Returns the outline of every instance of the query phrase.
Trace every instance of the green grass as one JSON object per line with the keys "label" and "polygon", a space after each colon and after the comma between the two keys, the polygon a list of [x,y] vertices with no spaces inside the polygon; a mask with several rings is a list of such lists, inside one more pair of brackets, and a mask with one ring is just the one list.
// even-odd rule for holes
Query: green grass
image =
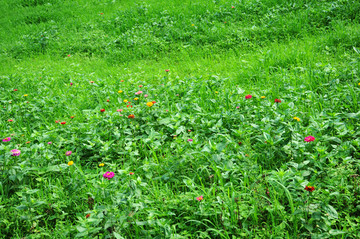
{"label": "green grass", "polygon": [[[108,1],[15,0],[1,2],[0,10],[4,13],[0,19],[0,99],[1,105],[0,126],[2,138],[11,137],[10,141],[0,143],[0,235],[4,238],[72,238],[79,237],[102,238],[359,238],[360,194],[359,181],[360,169],[359,110],[360,78],[360,2],[353,0],[311,1],[300,0],[188,1]],[[108,181],[102,175],[109,170],[116,175]],[[10,156],[12,148],[21,150],[20,156]],[[308,135],[315,136],[314,142],[303,142]],[[312,193],[303,189],[308,185],[316,187]],[[151,108],[145,104],[151,101],[157,101]],[[64,154],[72,150],[70,157]],[[135,119],[127,118],[134,113]],[[202,195],[203,201],[195,200]]]}

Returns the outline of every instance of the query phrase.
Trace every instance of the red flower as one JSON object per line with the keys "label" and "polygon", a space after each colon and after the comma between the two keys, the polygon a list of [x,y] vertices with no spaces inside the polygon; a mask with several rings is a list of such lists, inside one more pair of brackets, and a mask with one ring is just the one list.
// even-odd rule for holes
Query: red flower
{"label": "red flower", "polygon": [[13,122],[13,119],[9,119],[8,122]]}
{"label": "red flower", "polygon": [[246,94],[245,99],[251,99],[252,97],[252,95],[247,95]]}
{"label": "red flower", "polygon": [[99,111],[104,112],[105,112],[105,109],[102,109]]}
{"label": "red flower", "polygon": [[72,119],[76,116],[72,116],[70,118]]}
{"label": "red flower", "polygon": [[55,123],[59,123],[59,120],[56,120]]}
{"label": "red flower", "polygon": [[100,13],[100,15],[103,15],[105,13]]}
{"label": "red flower", "polygon": [[157,103],[155,102],[157,101],[152,101],[153,104]]}
{"label": "red flower", "polygon": [[312,192],[316,189],[312,186],[306,186],[305,189],[307,191]]}
{"label": "red flower", "polygon": [[109,102],[109,99],[107,99],[107,102]]}
{"label": "red flower", "polygon": [[14,91],[19,91],[16,89],[14,89]]}
{"label": "red flower", "polygon": [[88,214],[87,213],[86,218],[89,218],[90,216],[90,214]]}
{"label": "red flower", "polygon": [[167,72],[169,72],[169,69],[164,70]]}
{"label": "red flower", "polygon": [[62,125],[66,124],[65,120],[64,122],[61,122]]}
{"label": "red flower", "polygon": [[241,145],[242,143],[243,142],[238,142],[238,145]]}
{"label": "red flower", "polygon": [[68,54],[67,57],[70,57],[72,55]]}
{"label": "red flower", "polygon": [[274,102],[277,103],[281,103],[281,100],[279,99],[275,99]]}
{"label": "red flower", "polygon": [[136,117],[132,114],[131,113],[128,117],[129,119],[132,118],[132,119]]}

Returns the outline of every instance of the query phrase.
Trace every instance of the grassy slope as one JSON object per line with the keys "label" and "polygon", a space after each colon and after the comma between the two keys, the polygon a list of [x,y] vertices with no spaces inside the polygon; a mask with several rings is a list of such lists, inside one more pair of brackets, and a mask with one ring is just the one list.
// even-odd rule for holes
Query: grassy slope
{"label": "grassy slope", "polygon": [[[0,19],[0,46],[1,102],[6,107],[0,120],[17,119],[14,126],[2,123],[3,138],[14,132],[24,154],[33,159],[14,163],[14,168],[3,174],[1,204],[18,211],[12,212],[3,207],[0,228],[6,236],[46,235],[53,231],[59,238],[79,233],[83,235],[115,235],[113,231],[130,238],[174,235],[188,237],[230,237],[234,235],[246,237],[303,237],[336,235],[341,230],[356,238],[358,209],[350,175],[359,173],[358,164],[351,160],[358,158],[358,115],[351,114],[359,111],[357,84],[359,67],[360,29],[359,20],[360,4],[356,1],[258,1],[250,0],[238,2],[222,1],[101,1],[18,0],[7,1],[0,5],[1,12],[7,12]],[[100,108],[115,110],[124,98],[131,99],[133,89],[140,84],[145,85],[144,91],[152,93],[151,97],[159,102],[159,109],[148,115],[135,106],[135,114],[138,119],[133,125],[110,114],[105,120],[97,113]],[[137,179],[132,181],[126,177],[115,178],[116,185],[99,182],[102,169],[92,169],[100,162],[104,162],[118,175],[136,170]],[[308,201],[297,189],[307,182],[314,183],[319,191],[314,200],[312,217],[303,209]],[[54,165],[64,166],[63,150],[76,147],[74,159],[77,168],[59,173]],[[299,143],[306,134],[314,134],[322,142],[312,149]],[[265,94],[269,101],[254,100],[254,108],[241,100],[249,92],[256,98]],[[54,120],[68,120],[69,115],[77,115],[65,130],[54,125]],[[29,94],[29,106],[11,91],[14,87]],[[297,114],[302,119],[300,127],[287,121]],[[285,102],[279,109],[270,103],[279,96]],[[205,194],[205,203],[198,206],[193,199],[201,194]],[[188,137],[194,137],[193,147],[182,147]],[[86,197],[95,198],[95,210],[85,201]],[[53,140],[55,148],[47,151],[43,144]],[[89,212],[93,221],[85,220],[84,215]],[[118,89],[126,91],[124,96],[117,96]],[[241,111],[232,111],[236,105],[241,105]],[[190,128],[194,133],[186,133],[182,127]],[[89,85],[89,80],[95,80],[96,88]],[[172,140],[174,133],[182,137]],[[235,145],[240,139],[244,146]],[[30,147],[24,138],[33,142]],[[267,189],[271,192],[269,198],[265,193]],[[74,81],[73,89],[67,86]],[[266,139],[272,146],[263,144]]]}

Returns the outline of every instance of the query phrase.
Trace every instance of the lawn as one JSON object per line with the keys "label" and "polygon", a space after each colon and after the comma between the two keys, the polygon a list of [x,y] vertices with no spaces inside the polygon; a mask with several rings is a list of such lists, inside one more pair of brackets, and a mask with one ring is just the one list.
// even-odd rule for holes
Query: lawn
{"label": "lawn", "polygon": [[1,104],[0,125],[0,238],[279,238],[360,238],[360,2],[356,0],[192,0],[121,0],[2,0],[0,6],[0,99]]}

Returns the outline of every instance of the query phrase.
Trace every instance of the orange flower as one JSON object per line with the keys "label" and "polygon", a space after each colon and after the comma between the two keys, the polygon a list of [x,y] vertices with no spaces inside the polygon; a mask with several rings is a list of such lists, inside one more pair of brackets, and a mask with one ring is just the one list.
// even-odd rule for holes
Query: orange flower
{"label": "orange flower", "polygon": [[132,114],[131,113],[128,117],[130,120],[130,118],[134,118],[136,117]]}
{"label": "orange flower", "polygon": [[88,214],[87,213],[86,218],[89,218],[90,216],[90,214]]}

